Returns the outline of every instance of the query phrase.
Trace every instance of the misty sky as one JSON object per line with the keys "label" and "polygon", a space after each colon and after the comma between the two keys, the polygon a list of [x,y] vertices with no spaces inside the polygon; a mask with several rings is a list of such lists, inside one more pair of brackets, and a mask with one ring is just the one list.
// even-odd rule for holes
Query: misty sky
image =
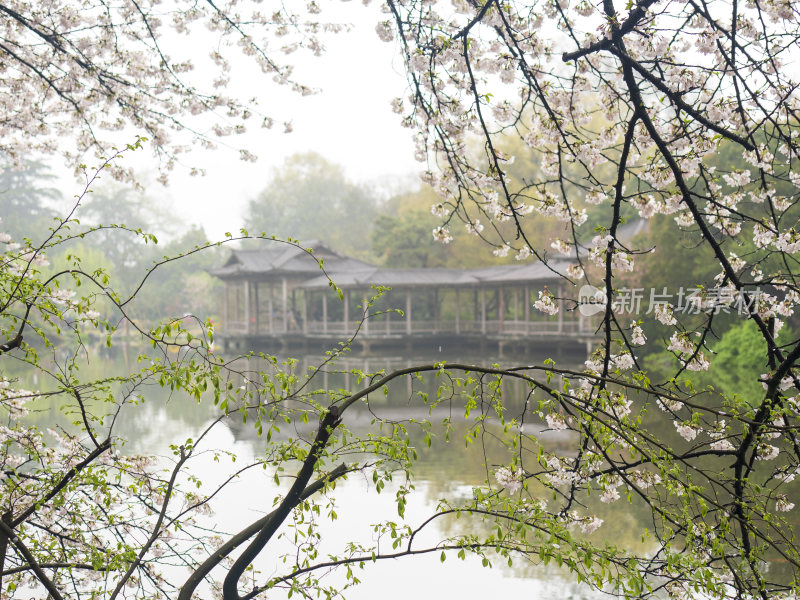
{"label": "misty sky", "polygon": [[[178,168],[171,176],[171,185],[166,189],[156,182],[147,187],[148,195],[157,198],[188,224],[195,223],[203,225],[210,238],[215,239],[242,226],[241,216],[249,200],[264,188],[271,169],[293,153],[314,151],[343,166],[348,177],[360,183],[386,179],[395,183],[402,178],[415,183],[421,165],[413,159],[412,131],[401,126],[399,116],[391,111],[390,100],[406,94],[406,84],[394,43],[381,42],[375,32],[375,25],[381,17],[375,6],[366,8],[360,3],[349,2],[331,6],[322,17],[353,24],[352,31],[329,37],[326,42],[327,53],[317,59],[298,54],[287,57],[296,67],[296,79],[323,90],[320,94],[303,98],[273,84],[268,76],[233,76],[228,93],[244,97],[258,96],[262,112],[274,117],[277,125],[271,130],[255,127],[245,136],[226,138],[235,147],[245,146],[261,158],[256,164],[241,162],[235,149],[222,147],[215,151],[199,150],[183,157],[186,164],[207,169],[206,177],[189,177],[185,169]],[[64,168],[61,158],[50,161],[61,176],[64,198],[72,198],[80,187]],[[148,150],[131,161],[144,171],[156,162]],[[286,135],[280,122],[292,120],[293,132]],[[122,145],[132,140],[125,138],[118,142]]]}

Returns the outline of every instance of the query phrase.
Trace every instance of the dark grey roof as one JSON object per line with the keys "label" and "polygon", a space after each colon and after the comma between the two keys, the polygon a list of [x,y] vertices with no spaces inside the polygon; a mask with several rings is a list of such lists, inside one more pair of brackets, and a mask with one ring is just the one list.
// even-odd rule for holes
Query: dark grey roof
{"label": "dark grey roof", "polygon": [[[437,268],[392,268],[378,267],[353,258],[342,256],[318,241],[300,243],[302,247],[314,249],[314,257],[323,259],[325,272],[343,289],[363,288],[373,285],[387,286],[397,288],[438,286],[443,287],[467,287],[481,283],[512,284],[557,281],[575,261],[561,258],[549,261],[546,265],[539,261],[522,264],[493,266],[469,269]],[[256,250],[234,250],[224,265],[209,272],[222,279],[255,276],[284,275],[304,275],[309,278],[298,285],[301,289],[328,289],[329,280],[320,270],[317,262],[302,249],[292,245],[278,242],[268,248]]]}
{"label": "dark grey roof", "polygon": [[[363,268],[375,268],[367,263],[337,253],[319,241],[313,240],[299,243],[301,247],[278,241],[271,242],[264,249],[248,250],[233,250],[227,261],[220,267],[209,270],[210,274],[222,278],[273,273],[319,273],[319,266],[314,257],[322,260],[326,270],[349,270]],[[313,257],[306,252],[307,248],[314,249]]]}
{"label": "dark grey roof", "polygon": [[[430,286],[434,285],[447,286],[466,286],[477,283],[479,280],[470,274],[468,270],[436,268],[396,269],[372,267],[374,268],[349,271],[340,271],[336,269],[326,269],[339,287],[343,288],[366,287],[373,285],[396,287]],[[323,289],[328,287],[328,279],[321,275],[301,284],[300,288],[311,289]]]}
{"label": "dark grey roof", "polygon": [[558,280],[561,276],[565,276],[567,267],[577,262],[565,259],[552,259],[545,263],[538,261],[517,265],[503,265],[470,270],[481,282],[496,282],[500,283],[534,281]]}
{"label": "dark grey roof", "polygon": [[[554,260],[545,265],[540,262],[523,265],[507,265],[468,269],[423,268],[407,269],[372,268],[347,272],[331,269],[327,272],[334,280],[338,286],[344,289],[361,288],[373,285],[389,286],[394,288],[439,286],[444,287],[467,287],[481,283],[512,284],[557,281],[566,272],[566,268],[575,262],[567,260]],[[307,289],[324,289],[328,287],[328,279],[320,275],[302,283],[299,287]]]}

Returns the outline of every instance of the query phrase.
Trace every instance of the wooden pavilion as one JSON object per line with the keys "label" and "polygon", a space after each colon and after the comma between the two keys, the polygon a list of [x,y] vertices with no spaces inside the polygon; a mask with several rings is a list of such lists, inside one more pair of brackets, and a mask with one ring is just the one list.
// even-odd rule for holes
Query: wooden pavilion
{"label": "wooden pavilion", "polygon": [[[358,329],[356,342],[362,345],[431,342],[445,339],[502,344],[506,342],[544,342],[553,346],[565,343],[585,347],[594,339],[594,327],[575,310],[565,309],[563,296],[576,297],[567,279],[560,276],[574,260],[565,259],[540,262],[469,269],[421,268],[398,269],[379,267],[338,253],[319,242],[306,242],[302,247],[313,249],[313,256],[324,262],[324,274],[312,256],[294,245],[275,243],[266,249],[233,251],[224,265],[209,272],[225,282],[223,319],[218,336],[226,347],[251,348],[274,344],[288,345],[347,339]],[[554,316],[545,315],[533,307],[540,291],[546,288],[558,298],[561,310]],[[376,295],[377,286],[392,288],[372,304],[366,319],[364,309],[369,299]],[[328,276],[343,291],[343,299],[330,287]]]}

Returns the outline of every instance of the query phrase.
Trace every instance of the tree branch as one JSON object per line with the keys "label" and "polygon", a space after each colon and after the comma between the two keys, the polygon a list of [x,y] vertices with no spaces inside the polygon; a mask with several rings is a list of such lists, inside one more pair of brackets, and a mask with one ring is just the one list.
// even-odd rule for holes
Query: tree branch
{"label": "tree branch", "polygon": [[[181,588],[177,600],[191,600],[193,594],[197,587],[208,574],[226,557],[240,545],[267,526],[272,519],[276,518],[277,513],[276,509],[235,534],[212,555],[207,558],[202,564],[193,571]],[[326,485],[353,470],[342,464],[318,479],[303,490],[298,503],[303,501],[323,489]]]}

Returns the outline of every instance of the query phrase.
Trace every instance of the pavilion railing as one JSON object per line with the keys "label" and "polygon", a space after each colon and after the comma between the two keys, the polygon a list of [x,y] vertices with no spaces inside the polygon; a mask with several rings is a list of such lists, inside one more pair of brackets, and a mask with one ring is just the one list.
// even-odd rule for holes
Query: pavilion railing
{"label": "pavilion railing", "polygon": [[[413,320],[410,324],[401,319],[385,320],[369,320],[361,326],[358,336],[369,338],[399,338],[410,335],[414,336],[444,334],[475,336],[507,337],[511,338],[531,336],[568,335],[573,336],[594,334],[594,329],[588,321],[569,320],[557,321],[489,320]],[[280,337],[284,335],[330,336],[345,337],[352,335],[356,327],[356,321],[322,321],[310,320],[305,323],[294,321],[285,324],[281,321],[271,323],[262,323],[239,321],[231,321],[223,325],[223,332],[228,335],[262,335]]]}

